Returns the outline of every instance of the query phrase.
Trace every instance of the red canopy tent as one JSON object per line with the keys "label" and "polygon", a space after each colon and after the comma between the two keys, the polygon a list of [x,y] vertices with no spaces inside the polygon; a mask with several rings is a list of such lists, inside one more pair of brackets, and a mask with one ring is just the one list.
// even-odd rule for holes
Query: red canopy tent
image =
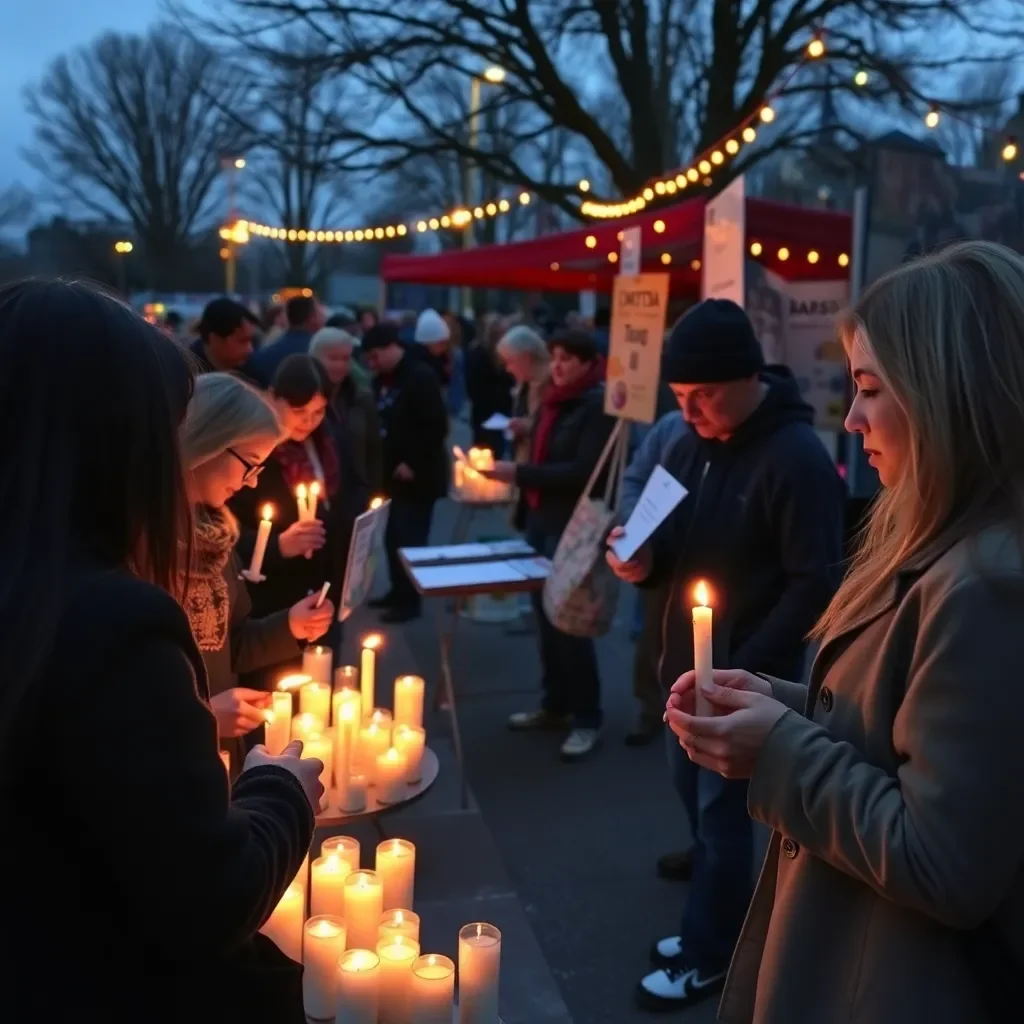
{"label": "red canopy tent", "polygon": [[[673,295],[699,294],[705,199],[696,198],[670,207],[614,221],[596,223],[580,229],[518,242],[427,255],[419,254],[388,255],[383,259],[382,274],[384,281],[534,291],[611,291],[623,227],[642,226],[643,271],[670,271]],[[812,209],[753,198],[746,199],[746,228],[748,252],[786,280],[832,280],[845,277],[852,240],[852,220],[849,214]]]}

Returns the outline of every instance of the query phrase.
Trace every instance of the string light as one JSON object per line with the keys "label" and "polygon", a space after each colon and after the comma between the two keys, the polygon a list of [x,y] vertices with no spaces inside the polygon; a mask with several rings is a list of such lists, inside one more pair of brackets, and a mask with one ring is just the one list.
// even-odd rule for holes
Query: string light
{"label": "string light", "polygon": [[692,270],[696,271],[700,270],[701,266],[701,261],[698,259],[693,259],[690,265]]}
{"label": "string light", "polygon": [[766,124],[772,123],[775,119],[776,114],[772,106],[767,104],[761,108],[759,115],[762,122]]}
{"label": "string light", "polygon": [[1011,137],[1006,140],[1001,152],[1002,159],[1007,162],[1011,162],[1016,159],[1018,152],[1018,147],[1015,139]]}
{"label": "string light", "polygon": [[615,264],[618,260],[618,253],[614,251],[609,251],[607,255],[608,262]]}
{"label": "string light", "polygon": [[671,253],[665,252],[661,254],[660,260],[663,265],[670,265],[672,261]]}
{"label": "string light", "polygon": [[838,262],[841,267],[847,267],[850,261],[847,253],[841,253],[838,258]]}
{"label": "string light", "polygon": [[653,226],[653,230],[657,233],[662,233],[666,230],[666,226],[663,220],[659,219],[654,222]]}
{"label": "string light", "polygon": [[823,56],[825,52],[825,45],[821,35],[816,35],[809,43],[807,47],[807,54],[812,59],[817,59]]}
{"label": "string light", "polygon": [[817,264],[820,258],[820,254],[816,250],[811,250],[808,254],[807,258],[809,263],[813,264]]}
{"label": "string light", "polygon": [[929,108],[924,120],[926,127],[933,129],[937,127],[940,121],[940,113],[937,107],[933,104]]}
{"label": "string light", "polygon": [[787,247],[781,247],[778,251],[778,259],[781,261],[785,261],[789,259],[790,253]]}
{"label": "string light", "polygon": [[580,192],[587,193],[590,189],[590,182],[586,179],[581,179],[578,184],[578,188]]}
{"label": "string light", "polygon": [[753,241],[750,246],[750,250],[751,254],[755,257],[760,256],[763,250],[761,243],[757,241]]}
{"label": "string light", "polygon": [[866,70],[860,69],[854,74],[854,84],[859,87],[863,87],[868,84],[870,76]]}

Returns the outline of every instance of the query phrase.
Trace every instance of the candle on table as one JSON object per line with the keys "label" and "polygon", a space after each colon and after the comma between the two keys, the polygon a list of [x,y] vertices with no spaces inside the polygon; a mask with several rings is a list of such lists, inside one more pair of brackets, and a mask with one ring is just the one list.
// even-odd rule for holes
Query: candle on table
{"label": "candle on table", "polygon": [[378,1024],[380,977],[380,960],[376,953],[366,949],[352,948],[343,953],[338,961],[337,998],[335,1024]]}
{"label": "candle on table", "polygon": [[305,484],[299,484],[296,488],[295,494],[297,507],[298,520],[301,522],[308,520],[308,491]]}
{"label": "candle on table", "polygon": [[707,584],[700,580],[693,591],[697,603],[692,609],[694,645],[695,689],[695,714],[701,716],[710,716],[712,712],[711,706],[703,695],[702,685],[712,683],[713,659],[713,617]]}
{"label": "candle on table", "polygon": [[344,889],[346,880],[353,870],[351,864],[336,853],[332,852],[315,859],[310,866],[310,909],[312,915],[335,915],[344,918]]}
{"label": "candle on table", "polygon": [[295,715],[291,720],[291,740],[300,740],[307,744],[311,736],[319,734],[324,727],[319,718],[309,713]]}
{"label": "candle on table", "polygon": [[330,694],[331,690],[333,653],[330,647],[318,645],[310,645],[303,651],[302,671],[310,676],[313,681],[327,686],[327,706],[325,710],[325,716],[330,712]]}
{"label": "candle on table", "polygon": [[318,501],[321,491],[321,487],[319,481],[314,481],[309,485],[307,503],[307,518],[311,521],[317,519],[317,513]]}
{"label": "candle on table", "polygon": [[348,784],[344,792],[344,798],[341,790],[339,790],[339,809],[346,814],[356,814],[365,810],[367,801],[368,778],[363,772],[353,772],[348,779]]}
{"label": "candle on table", "polygon": [[348,943],[351,948],[374,949],[378,941],[379,920],[383,912],[383,890],[381,881],[375,871],[364,870],[350,873],[344,883],[344,910],[343,917],[347,927]]}
{"label": "candle on table", "polygon": [[335,724],[333,728],[334,744],[333,769],[335,790],[337,790],[339,802],[343,805],[347,800],[347,792],[352,771],[352,765],[358,725],[358,703],[347,702],[341,705],[335,717]]}
{"label": "candle on table", "polygon": [[302,959],[303,967],[303,1003],[307,1015],[316,1020],[333,1020],[335,1016],[338,984],[338,961],[345,950],[346,930],[342,918],[332,915],[312,916],[304,926]]}
{"label": "candle on table", "polygon": [[336,668],[333,674],[333,686],[332,709],[336,710],[341,695],[344,694],[344,700],[351,700],[353,692],[362,699],[359,690],[359,670],[356,666],[344,665]]}
{"label": "candle on table", "polygon": [[[331,687],[329,682],[314,681],[306,684],[299,689],[299,707],[300,713],[307,713],[315,715],[322,722],[323,728],[329,724],[331,707]],[[329,658],[330,654],[328,649],[327,653]]]}
{"label": "candle on table", "polygon": [[394,686],[394,709],[393,720],[395,725],[405,725],[421,727],[423,723],[423,715],[425,683],[422,677],[414,675],[404,675],[396,678]]}
{"label": "candle on table", "polygon": [[381,919],[378,935],[379,941],[392,939],[396,935],[402,935],[418,942],[420,935],[420,916],[408,909],[394,909],[385,911]]}
{"label": "candle on table", "polygon": [[384,804],[396,804],[404,800],[407,792],[407,781],[408,764],[406,756],[394,747],[390,747],[387,751],[377,756],[375,764],[375,782],[378,802]]}
{"label": "candle on table", "polygon": [[303,757],[319,758],[324,763],[319,777],[325,791],[324,795],[325,800],[331,788],[333,752],[333,741],[332,730],[328,728],[322,732],[315,732],[310,734],[304,743]]}
{"label": "candle on table", "polygon": [[307,851],[292,883],[300,886],[305,890],[307,886],[309,878],[309,852]]}
{"label": "candle on table", "polygon": [[351,836],[345,835],[336,835],[324,839],[321,845],[321,858],[333,854],[337,856],[348,863],[352,871],[360,871],[360,854],[361,850],[359,840]]}
{"label": "candle on table", "polygon": [[422,778],[422,763],[425,746],[425,729],[417,727],[402,725],[395,729],[393,735],[393,744],[399,751],[405,755],[407,763],[406,780],[407,784],[414,784],[420,782]]}
{"label": "candle on table", "polygon": [[271,695],[271,707],[265,711],[265,744],[271,754],[280,754],[290,739],[292,708],[292,696],[290,692],[274,691]]}
{"label": "candle on table", "polygon": [[332,712],[333,720],[336,724],[340,715],[345,706],[352,706],[355,722],[361,724],[362,718],[361,705],[362,701],[360,689],[344,686],[339,688],[337,680],[339,675],[335,672],[335,690],[332,696]]}
{"label": "candle on table", "polygon": [[495,1024],[498,1020],[498,997],[501,945],[501,933],[495,926],[485,923],[472,923],[464,926],[459,933],[459,1024]]}
{"label": "candle on table", "polygon": [[262,566],[271,533],[274,508],[269,502],[262,507],[260,521],[250,564],[248,570],[248,576],[253,582],[262,579]]}
{"label": "candle on table", "polygon": [[302,942],[305,901],[305,891],[303,887],[292,883],[285,891],[270,917],[259,930],[272,940],[285,955],[298,962],[302,963]]}
{"label": "candle on table", "polygon": [[392,729],[394,722],[392,712],[385,708],[374,708],[369,718],[369,722],[377,725],[381,728]]}
{"label": "candle on table", "polygon": [[411,1006],[412,1010],[410,1024],[449,1024],[453,1019],[453,1011],[455,976],[455,964],[450,958],[436,953],[417,957],[412,966]]}
{"label": "candle on table", "polygon": [[378,845],[376,851],[376,872],[382,884],[383,910],[402,909],[411,909],[414,904],[414,884],[416,853],[414,843],[404,839],[395,838],[385,840]]}
{"label": "candle on table", "polygon": [[380,727],[376,722],[371,722],[360,730],[356,757],[355,762],[358,770],[367,776],[368,784],[373,784],[378,756],[387,752],[390,747],[390,729]]}
{"label": "candle on table", "polygon": [[376,652],[382,644],[382,637],[378,634],[371,634],[363,638],[361,646],[360,685],[362,696],[362,708],[364,718],[368,718],[372,713],[374,707]]}
{"label": "candle on table", "polygon": [[377,952],[381,965],[379,1024],[408,1024],[411,1011],[412,966],[421,951],[417,941],[398,935],[378,943]]}

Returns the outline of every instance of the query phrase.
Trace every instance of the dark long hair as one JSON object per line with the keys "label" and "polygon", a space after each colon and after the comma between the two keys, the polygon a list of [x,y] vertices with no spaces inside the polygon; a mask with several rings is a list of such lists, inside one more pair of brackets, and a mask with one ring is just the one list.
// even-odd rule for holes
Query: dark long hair
{"label": "dark long hair", "polygon": [[191,527],[178,446],[178,430],[191,395],[192,375],[183,352],[173,341],[113,297],[83,282],[30,280],[0,286],[0,621],[0,732],[6,727],[51,647],[71,563],[79,559],[126,570],[177,595],[181,552],[188,549]]}

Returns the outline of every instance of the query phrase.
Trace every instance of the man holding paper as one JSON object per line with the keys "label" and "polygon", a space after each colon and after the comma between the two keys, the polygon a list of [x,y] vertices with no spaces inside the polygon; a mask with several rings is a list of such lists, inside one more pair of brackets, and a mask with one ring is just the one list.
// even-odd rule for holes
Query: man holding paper
{"label": "man holding paper", "polygon": [[[707,581],[713,614],[713,665],[801,678],[806,635],[828,603],[841,577],[845,491],[833,462],[813,430],[813,411],[801,398],[795,380],[785,367],[765,367],[761,349],[745,311],[731,301],[710,299],[693,308],[675,325],[667,345],[663,370],[691,431],[669,451],[664,470],[689,492],[635,552],[638,524],[628,523],[610,535],[608,562],[621,578],[644,587],[669,586],[663,622],[659,678],[666,691],[681,674],[695,668],[691,609],[696,582]],[[657,942],[651,951],[655,970],[641,981],[637,999],[646,1009],[686,1008],[720,991],[752,892],[753,832],[746,808],[746,781],[727,779],[693,765],[670,732],[673,779],[688,811],[694,836],[692,883],[679,934]],[[647,508],[647,526],[657,519]]]}

